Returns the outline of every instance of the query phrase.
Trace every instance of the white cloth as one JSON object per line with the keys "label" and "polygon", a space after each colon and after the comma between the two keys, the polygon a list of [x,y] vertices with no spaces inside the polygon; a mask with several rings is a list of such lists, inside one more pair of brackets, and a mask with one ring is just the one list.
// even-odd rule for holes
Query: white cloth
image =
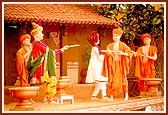
{"label": "white cloth", "polygon": [[99,55],[99,51],[97,47],[95,45],[93,48],[92,46],[91,55],[91,56],[87,72],[86,81],[84,82],[89,83],[93,83],[96,81],[94,80],[101,81],[108,81],[108,77],[105,77],[101,75],[102,70],[102,66],[104,58],[104,55],[100,54]]}
{"label": "white cloth", "polygon": [[107,95],[106,90],[107,87],[106,86],[107,82],[105,81],[103,82],[98,82],[98,83],[96,86],[95,84],[95,88],[92,94],[92,96],[97,96],[100,90],[102,91],[102,97],[106,96]]}

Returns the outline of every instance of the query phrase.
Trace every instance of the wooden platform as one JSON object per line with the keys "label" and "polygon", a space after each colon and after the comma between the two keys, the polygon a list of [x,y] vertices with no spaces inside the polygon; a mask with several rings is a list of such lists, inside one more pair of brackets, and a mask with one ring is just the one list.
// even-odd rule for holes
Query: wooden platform
{"label": "wooden platform", "polygon": [[26,113],[30,112],[31,113],[36,112],[40,112],[45,113],[43,112],[52,113],[63,113],[69,112],[68,113],[74,112],[81,113],[85,113],[101,112],[112,112],[110,113],[117,112],[122,112],[135,111],[133,112],[142,111],[147,111],[145,112],[153,111],[163,113],[165,112],[164,102],[165,102],[163,97],[149,97],[147,98],[130,98],[130,99],[126,101],[122,100],[124,99],[118,98],[111,102],[102,100],[101,99],[99,100],[94,101],[89,99],[87,100],[80,100],[76,99],[74,103],[75,104],[72,104],[69,102],[68,101],[63,104],[45,104],[42,102],[37,102],[33,104],[33,108],[15,108],[16,103],[14,103],[4,104],[4,107],[2,106],[4,110],[5,113],[17,112],[21,113],[25,111],[27,111]]}
{"label": "wooden platform", "polygon": [[[77,99],[90,99],[92,93],[94,89],[94,85],[92,84],[75,84],[77,85],[72,85],[68,86],[65,90],[66,90],[67,94],[72,95],[74,95],[74,98]],[[17,102],[17,100],[11,97],[10,97],[9,93],[8,88],[12,87],[16,87],[14,86],[5,86],[4,89],[4,96],[5,94],[4,99],[4,103],[7,104],[13,102]],[[37,102],[43,102],[45,94],[44,89],[44,87],[40,86],[39,93],[40,94],[36,97],[32,99],[35,100]],[[100,93],[98,96],[99,96],[102,94]]]}
{"label": "wooden platform", "polygon": [[105,112],[124,111],[145,111],[146,108],[156,111],[164,112],[164,102],[166,102],[164,98],[164,96],[160,95],[160,92],[156,93],[143,93],[141,98],[135,97],[130,97],[129,100],[125,101],[122,99],[124,98],[123,94],[119,95],[118,97],[114,97],[114,101],[111,101],[113,102],[103,100],[99,97],[101,97],[101,93],[97,96],[101,99],[95,101],[96,100],[91,100],[90,97],[94,89],[94,85],[92,84],[79,84],[75,85],[72,85],[66,88],[67,93],[74,96],[74,104],[73,104],[68,100],[63,103],[65,104],[56,103],[58,104],[52,104],[46,105],[43,103],[44,95],[44,91],[43,87],[40,87],[39,93],[40,94],[36,97],[32,99],[36,102],[33,104],[33,108],[23,108],[21,109],[15,108],[15,104],[19,101],[9,96],[8,88],[11,87],[15,87],[13,86],[8,86],[4,87],[4,112],[20,111],[18,112],[25,111],[35,112],[39,111],[60,112],[58,111],[64,112],[68,112],[66,111],[73,112],[90,112],[101,111]]}

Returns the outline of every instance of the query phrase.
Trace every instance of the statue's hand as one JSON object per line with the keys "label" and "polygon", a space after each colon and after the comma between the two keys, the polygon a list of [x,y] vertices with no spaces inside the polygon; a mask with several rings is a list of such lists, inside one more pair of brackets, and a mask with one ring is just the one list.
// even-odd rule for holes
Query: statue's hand
{"label": "statue's hand", "polygon": [[63,48],[63,50],[67,50],[69,48],[68,45],[65,45]]}

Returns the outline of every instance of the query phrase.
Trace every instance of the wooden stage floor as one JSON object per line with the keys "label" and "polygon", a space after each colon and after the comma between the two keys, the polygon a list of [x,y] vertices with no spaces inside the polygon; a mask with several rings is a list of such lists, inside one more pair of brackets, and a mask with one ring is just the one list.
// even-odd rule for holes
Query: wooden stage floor
{"label": "wooden stage floor", "polygon": [[[4,104],[4,112],[7,113],[24,112],[25,110],[27,114],[27,112],[40,113],[46,113],[44,112],[51,113],[58,113],[63,112],[67,113],[75,112],[79,113],[83,113],[103,112],[112,112],[110,113],[117,112],[136,112],[145,111],[146,109],[146,107],[150,107],[155,111],[159,112],[164,113],[164,98],[162,97],[149,97],[143,98],[131,97],[129,100],[125,101],[124,100],[120,98],[114,99],[114,101],[110,102],[111,101],[97,100],[85,100],[75,99],[75,103],[73,104],[72,105],[70,101],[66,101],[62,104],[56,103],[49,104],[45,104],[42,102],[36,102],[33,104],[33,108],[15,108],[16,103],[12,103]],[[148,112],[152,110],[149,110],[145,112]]]}
{"label": "wooden stage floor", "polygon": [[107,113],[124,112],[151,112],[157,113],[155,112],[164,113],[165,113],[166,104],[166,100],[164,96],[158,95],[150,95],[142,96],[141,98],[137,97],[130,97],[128,101],[124,101],[122,96],[116,97],[115,97],[113,101],[106,101],[101,99],[97,100],[92,100],[91,101],[90,96],[93,91],[94,87],[94,85],[88,85],[84,84],[86,85],[77,85],[67,88],[67,92],[72,95],[74,95],[75,100],[73,105],[70,100],[65,100],[63,104],[58,103],[46,104],[43,103],[43,97],[42,90],[44,89],[40,89],[38,97],[34,98],[35,103],[34,103],[32,108],[15,108],[16,105],[18,101],[15,99],[11,98],[8,94],[7,89],[10,87],[5,87],[4,94],[4,99],[2,105],[2,112],[7,113],[34,113],[83,113],[88,113],[103,112]]}

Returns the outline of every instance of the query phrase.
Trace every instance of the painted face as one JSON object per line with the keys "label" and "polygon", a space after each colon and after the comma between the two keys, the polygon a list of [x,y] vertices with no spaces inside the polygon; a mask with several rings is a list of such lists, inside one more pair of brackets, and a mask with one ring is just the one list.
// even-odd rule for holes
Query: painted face
{"label": "painted face", "polygon": [[25,39],[23,42],[23,44],[28,46],[29,44],[30,46],[30,39]]}
{"label": "painted face", "polygon": [[119,41],[121,36],[117,34],[113,34],[113,40],[115,41]]}
{"label": "painted face", "polygon": [[39,32],[38,35],[40,40],[42,40],[44,35],[42,32]]}
{"label": "painted face", "polygon": [[145,37],[143,41],[145,45],[149,45],[151,43],[151,39],[148,37],[146,37],[146,39]]}
{"label": "painted face", "polygon": [[100,43],[100,39],[97,39],[99,40],[95,43],[98,44]]}
{"label": "painted face", "polygon": [[36,28],[37,26],[37,24],[33,22],[32,23],[33,28]]}

